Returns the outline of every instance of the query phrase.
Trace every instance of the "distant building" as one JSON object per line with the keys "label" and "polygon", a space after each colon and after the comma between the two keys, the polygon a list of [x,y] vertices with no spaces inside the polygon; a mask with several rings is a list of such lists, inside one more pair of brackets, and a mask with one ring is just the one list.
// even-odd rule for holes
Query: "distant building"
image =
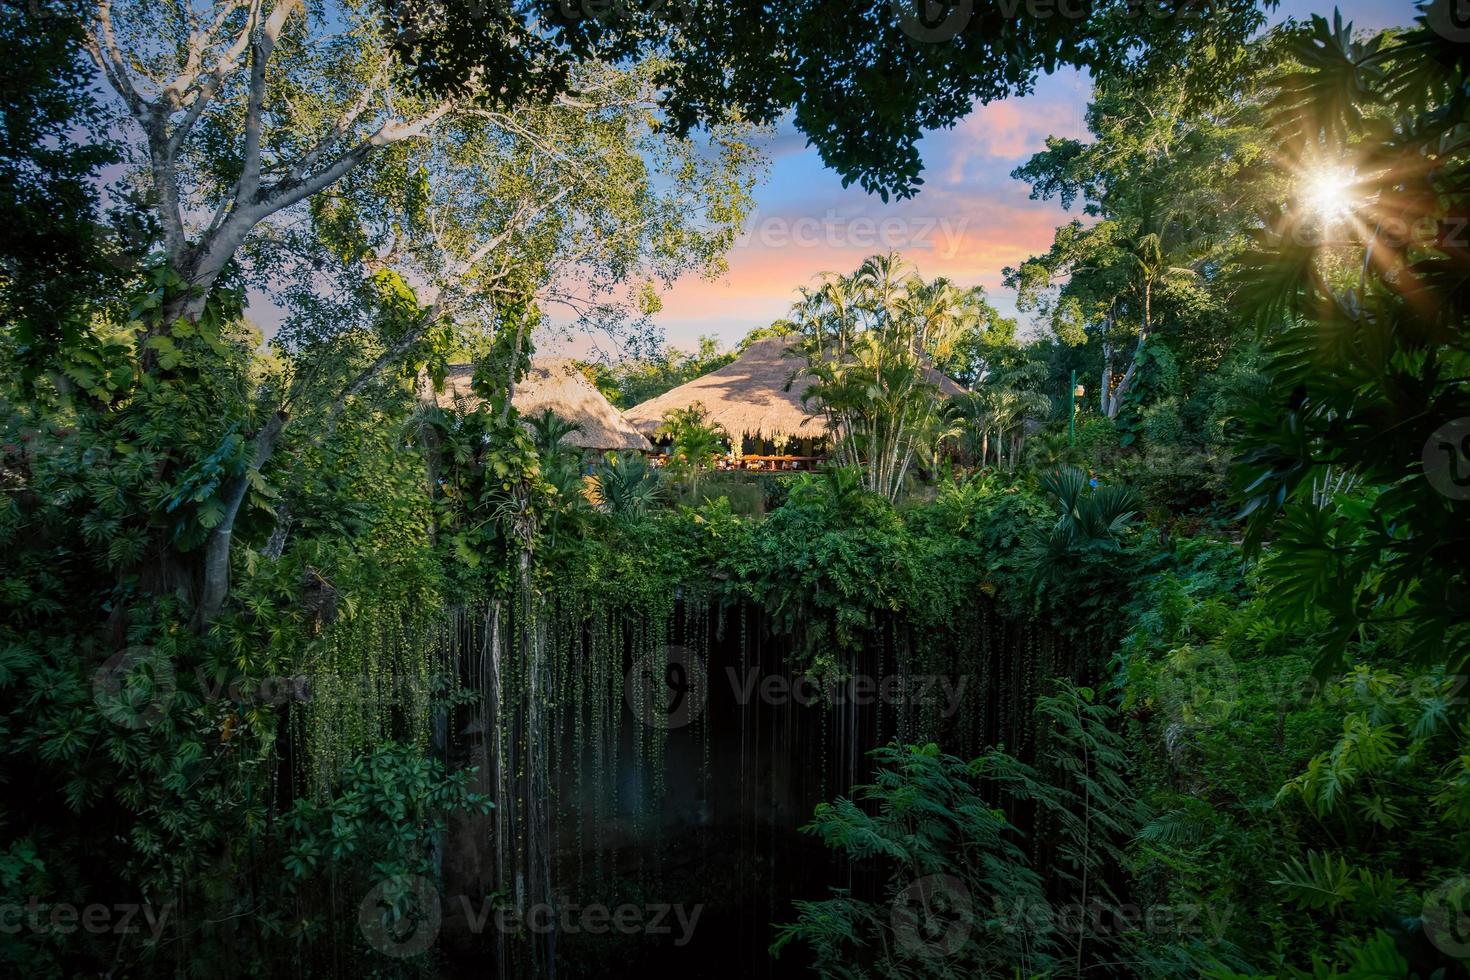
{"label": "distant building", "polygon": [[[575,423],[580,427],[563,438],[563,443],[591,451],[636,450],[646,452],[652,449],[651,445],[578,369],[570,359],[547,358],[534,360],[530,370],[514,389],[512,403],[524,419],[548,410],[565,421]],[[441,405],[457,403],[472,407],[481,400],[471,389],[473,365],[452,365],[446,377],[444,393],[438,397]]]}
{"label": "distant building", "polygon": [[[803,406],[802,396],[814,381],[801,357],[789,354],[789,342],[781,338],[768,338],[754,342],[731,363],[627,410],[623,416],[642,434],[652,437],[669,411],[700,404],[706,412],[706,421],[723,429],[730,438],[737,453],[750,454],[796,450],[799,456],[824,455],[829,436],[824,416]],[[965,391],[960,385],[930,367],[929,378],[947,397]]]}

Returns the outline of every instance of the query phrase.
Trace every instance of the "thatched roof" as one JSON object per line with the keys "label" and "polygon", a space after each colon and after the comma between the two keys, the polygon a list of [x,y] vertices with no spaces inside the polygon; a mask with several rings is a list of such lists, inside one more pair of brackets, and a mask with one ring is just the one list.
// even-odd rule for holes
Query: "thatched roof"
{"label": "thatched roof", "polygon": [[[788,356],[788,340],[771,337],[754,342],[730,364],[624,411],[624,417],[640,432],[652,436],[670,410],[687,408],[699,402],[707,413],[707,422],[717,425],[732,437],[746,436],[776,441],[792,438],[824,438],[827,434],[824,417],[810,412],[802,403],[802,396],[813,380],[800,357]],[[948,397],[963,391],[962,386],[930,367],[929,378]]]}
{"label": "thatched roof", "polygon": [[[534,360],[528,375],[515,387],[512,403],[523,417],[538,415],[546,408],[565,421],[577,423],[581,428],[563,437],[563,443],[590,450],[650,450],[650,444],[587,379],[570,359],[539,358]],[[472,365],[453,365],[449,370],[439,404],[447,404],[458,400],[472,407],[479,399],[470,388],[473,371]]]}

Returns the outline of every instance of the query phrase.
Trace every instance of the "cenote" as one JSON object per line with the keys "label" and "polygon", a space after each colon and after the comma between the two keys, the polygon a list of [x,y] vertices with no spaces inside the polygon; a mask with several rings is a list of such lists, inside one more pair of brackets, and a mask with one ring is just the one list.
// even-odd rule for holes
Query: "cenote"
{"label": "cenote", "polygon": [[[756,606],[680,596],[665,620],[653,622],[562,610],[532,643],[544,644],[542,678],[517,670],[494,677],[496,625],[496,614],[460,620],[458,680],[501,691],[499,702],[480,702],[453,715],[461,736],[443,747],[451,765],[478,767],[477,790],[526,804],[455,824],[443,843],[445,890],[443,943],[463,969],[492,952],[509,972],[545,973],[554,959],[570,975],[604,974],[623,969],[688,971],[695,976],[799,976],[811,967],[800,951],[769,957],[777,923],[793,918],[795,901],[824,897],[818,881],[878,898],[883,882],[870,870],[812,845],[800,832],[817,805],[873,777],[869,748],[891,741],[944,741],[965,752],[1000,743],[1028,753],[1034,738],[1023,701],[1051,679],[1079,668],[1079,656],[1059,649],[1055,634],[1002,618],[985,598],[937,636],[918,637],[897,618],[887,617],[824,675],[815,672],[791,633],[782,631]],[[540,690],[544,715],[504,699]],[[496,746],[478,736],[498,729],[509,736]]]}
{"label": "cenote", "polygon": [[1470,43],[1465,0],[1348,0],[1316,17],[1303,0],[6,0],[0,33],[0,978],[389,980],[816,977],[822,980],[1470,980]]}

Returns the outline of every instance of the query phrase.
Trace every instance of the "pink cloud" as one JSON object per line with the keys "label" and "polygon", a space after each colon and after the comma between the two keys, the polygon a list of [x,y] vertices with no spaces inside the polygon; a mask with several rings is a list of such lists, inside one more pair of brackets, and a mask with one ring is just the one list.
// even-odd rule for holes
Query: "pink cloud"
{"label": "pink cloud", "polygon": [[[671,342],[687,346],[698,333],[714,333],[727,343],[737,340],[747,331],[785,315],[798,297],[798,287],[812,284],[822,272],[851,272],[869,255],[887,250],[887,242],[871,240],[861,234],[867,227],[849,221],[815,244],[775,244],[755,238],[730,253],[728,274],[715,282],[685,278],[664,295],[663,308],[657,319],[667,327]],[[871,219],[881,231],[883,221],[918,232],[929,230],[931,242],[892,243],[927,278],[945,275],[963,286],[983,285],[993,300],[1009,306],[1000,271],[1048,248],[1055,228],[1067,216],[1053,205],[1012,198],[1004,204],[985,194],[969,197],[951,190],[884,208]]]}
{"label": "pink cloud", "polygon": [[926,141],[926,156],[943,165],[942,172],[947,183],[956,184],[966,181],[972,162],[981,161],[994,165],[998,161],[1007,168],[1044,149],[1047,136],[1086,139],[1085,109],[1088,87],[1084,79],[1076,73],[1067,73],[1042,80],[1035,94],[979,105],[951,131],[933,134]]}

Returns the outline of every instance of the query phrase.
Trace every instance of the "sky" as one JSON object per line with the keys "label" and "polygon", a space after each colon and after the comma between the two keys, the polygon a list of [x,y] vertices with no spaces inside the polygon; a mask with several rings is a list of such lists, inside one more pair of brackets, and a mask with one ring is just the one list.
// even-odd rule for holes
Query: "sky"
{"label": "sky", "polygon": [[[1017,316],[1014,293],[1002,286],[1002,269],[1048,249],[1054,228],[1072,218],[1056,201],[1031,201],[1027,184],[1011,179],[1010,172],[1044,147],[1047,136],[1086,138],[1084,114],[1091,87],[1088,76],[1071,69],[1038,79],[1033,93],[980,106],[952,129],[932,132],[921,142],[926,184],[914,198],[886,203],[855,186],[846,188],[793,127],[783,123],[765,144],[770,163],[769,178],[755,190],[753,212],[739,241],[728,257],[729,272],[715,282],[685,277],[663,296],[663,308],[653,319],[671,346],[692,350],[700,336],[712,335],[729,347],[751,330],[787,314],[800,286],[810,284],[820,272],[852,272],[867,255],[897,249],[928,279],[943,274],[962,286],[981,285],[1002,315]],[[1357,27],[1370,30],[1411,23],[1414,13],[1410,0],[1340,0],[1339,9]],[[1270,16],[1273,22],[1332,10],[1321,0],[1287,0]],[[549,337],[537,347],[569,354],[584,354],[592,344],[586,337]],[[1031,326],[1022,314],[1023,331]]]}

